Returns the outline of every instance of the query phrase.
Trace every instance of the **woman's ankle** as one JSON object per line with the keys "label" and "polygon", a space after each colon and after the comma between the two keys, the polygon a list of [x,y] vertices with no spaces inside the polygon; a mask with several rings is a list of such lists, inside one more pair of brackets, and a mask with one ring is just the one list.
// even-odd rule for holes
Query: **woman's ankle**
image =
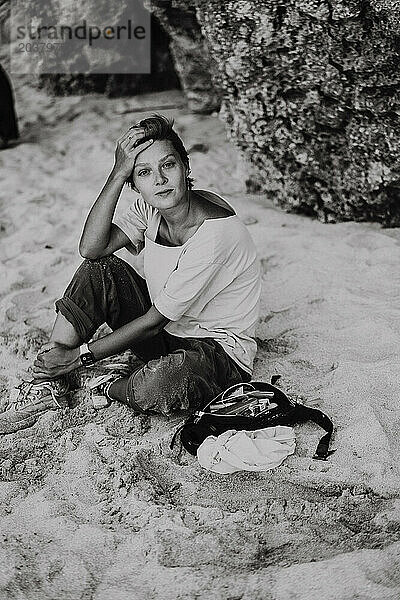
{"label": "woman's ankle", "polygon": [[111,382],[110,383],[105,390],[105,394],[110,401],[117,401],[127,405],[129,405],[127,398],[127,387],[128,377],[123,377],[125,378],[120,378]]}

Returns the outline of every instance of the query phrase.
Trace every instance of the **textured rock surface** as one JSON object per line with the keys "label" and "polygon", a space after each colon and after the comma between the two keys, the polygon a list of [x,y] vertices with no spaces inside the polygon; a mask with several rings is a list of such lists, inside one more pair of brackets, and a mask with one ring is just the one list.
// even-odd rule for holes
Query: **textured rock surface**
{"label": "textured rock surface", "polygon": [[315,215],[324,220],[371,219],[390,225],[400,225],[399,96],[399,2],[386,0],[362,1],[274,0],[233,0],[223,3],[218,0],[195,0],[198,18],[212,57],[217,65],[219,81],[223,91],[222,117],[226,121],[232,139],[237,143],[249,165],[248,187],[252,190],[261,190],[281,206]]}
{"label": "textured rock surface", "polygon": [[[155,16],[151,14],[151,74],[126,74],[117,72],[113,73],[75,74],[73,66],[79,60],[81,53],[81,48],[77,47],[75,52],[71,52],[66,62],[72,73],[57,73],[49,75],[31,75],[32,82],[44,89],[49,93],[57,95],[80,94],[93,92],[104,93],[110,97],[133,95],[146,92],[180,88],[180,82],[170,55],[169,45],[170,41],[168,35]],[[11,0],[0,0],[0,40],[9,41],[11,17]],[[109,16],[109,24],[116,25],[124,22],[123,16],[129,17],[129,1],[120,3],[118,12],[111,5],[105,13]],[[87,19],[98,11],[103,14],[101,8],[89,0],[84,0],[81,14]],[[66,23],[73,24],[74,4],[66,2],[64,6],[65,13],[64,18]],[[8,46],[4,43],[0,57],[6,69],[10,72],[10,58],[7,52]],[[122,60],[115,45],[112,52],[107,55],[108,64],[114,65]],[[104,55],[99,55],[98,63],[92,63],[92,67],[96,69],[104,63]],[[48,1],[51,10],[58,6],[53,0]]]}
{"label": "textured rock surface", "polygon": [[169,37],[156,18],[152,15],[151,24],[151,34],[152,38],[151,55],[152,74],[108,74],[78,75],[70,74],[42,75],[40,79],[40,86],[50,93],[58,95],[94,92],[103,93],[110,97],[130,95],[151,91],[180,88],[180,81],[176,74],[169,50]]}
{"label": "textured rock surface", "polygon": [[202,34],[196,15],[194,4],[183,0],[171,2],[163,0],[156,0],[151,3],[151,7],[170,37],[170,49],[179,78],[191,110],[198,113],[209,113],[219,108],[221,91],[218,84],[220,79],[216,63],[209,52],[207,41]]}
{"label": "textured rock surface", "polygon": [[[231,0],[223,3],[218,0],[156,0],[151,8],[170,37],[170,49],[177,73],[192,112],[210,112],[218,108],[222,97],[221,115],[247,163],[247,190],[265,192],[268,198],[287,209],[304,212],[326,221],[354,219],[379,221],[387,225],[400,225],[400,130],[399,126],[400,104],[400,0],[250,0]],[[44,84],[53,92],[104,91],[110,95],[134,93],[154,88],[154,74],[158,69],[162,88],[178,83],[168,63],[165,45],[153,61],[153,74],[150,80],[143,76],[130,77],[116,75],[91,77],[54,76]]]}

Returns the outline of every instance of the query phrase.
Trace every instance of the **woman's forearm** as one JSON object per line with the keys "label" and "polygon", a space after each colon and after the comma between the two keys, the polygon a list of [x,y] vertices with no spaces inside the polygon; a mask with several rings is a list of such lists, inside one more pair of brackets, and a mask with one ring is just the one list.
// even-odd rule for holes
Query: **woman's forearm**
{"label": "woman's forearm", "polygon": [[113,169],[99,195],[90,211],[86,220],[80,242],[79,249],[82,256],[89,258],[98,256],[108,245],[110,237],[112,221],[117,203],[125,181],[125,176],[119,172]]}
{"label": "woman's forearm", "polygon": [[85,223],[79,246],[80,253],[84,258],[95,259],[103,255],[105,250],[111,252],[120,248],[128,242],[128,238],[120,231],[115,238],[115,232],[112,228],[112,221],[117,203],[126,179],[132,172],[138,155],[152,144],[154,140],[141,141],[146,131],[141,127],[131,127],[117,142],[114,167],[96,201],[90,211]]}
{"label": "woman's forearm", "polygon": [[[158,334],[170,321],[160,313],[153,305],[146,313],[111,333],[89,344],[89,349],[97,361],[122,352],[129,348]],[[51,342],[43,347],[37,356],[32,369],[33,376],[37,379],[55,378],[67,373],[81,366],[79,355],[79,347],[71,348],[58,343]]]}
{"label": "woman's forearm", "polygon": [[169,320],[165,318],[153,320],[149,323],[149,313],[146,314],[132,321],[111,333],[90,343],[89,348],[96,360],[100,360],[118,353],[120,353],[141,342],[151,338],[160,333]]}

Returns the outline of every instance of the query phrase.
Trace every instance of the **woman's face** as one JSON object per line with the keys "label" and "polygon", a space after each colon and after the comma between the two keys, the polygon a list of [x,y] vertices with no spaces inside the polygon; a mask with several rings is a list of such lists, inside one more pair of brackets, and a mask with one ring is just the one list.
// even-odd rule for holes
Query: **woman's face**
{"label": "woman's face", "polygon": [[153,144],[138,155],[134,168],[133,180],[136,188],[148,204],[159,209],[164,209],[171,208],[185,201],[186,197],[186,169],[181,160],[180,156],[169,140],[156,140]]}

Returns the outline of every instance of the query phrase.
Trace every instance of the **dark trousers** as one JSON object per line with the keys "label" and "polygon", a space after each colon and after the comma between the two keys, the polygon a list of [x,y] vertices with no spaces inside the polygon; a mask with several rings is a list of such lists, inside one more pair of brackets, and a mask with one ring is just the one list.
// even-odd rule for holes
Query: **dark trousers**
{"label": "dark trousers", "polygon": [[[132,346],[132,350],[143,362],[142,366],[129,377],[127,389],[128,403],[137,404],[143,410],[150,410],[166,414],[179,409],[196,409],[233,384],[250,380],[250,375],[241,369],[216,341],[210,338],[179,338],[164,332],[146,341]],[[114,330],[142,315],[150,308],[151,302],[145,281],[124,261],[113,255],[92,261],[86,259],[77,270],[61,299],[56,301],[56,308],[72,325],[83,342],[88,342],[101,324],[106,323]]]}

